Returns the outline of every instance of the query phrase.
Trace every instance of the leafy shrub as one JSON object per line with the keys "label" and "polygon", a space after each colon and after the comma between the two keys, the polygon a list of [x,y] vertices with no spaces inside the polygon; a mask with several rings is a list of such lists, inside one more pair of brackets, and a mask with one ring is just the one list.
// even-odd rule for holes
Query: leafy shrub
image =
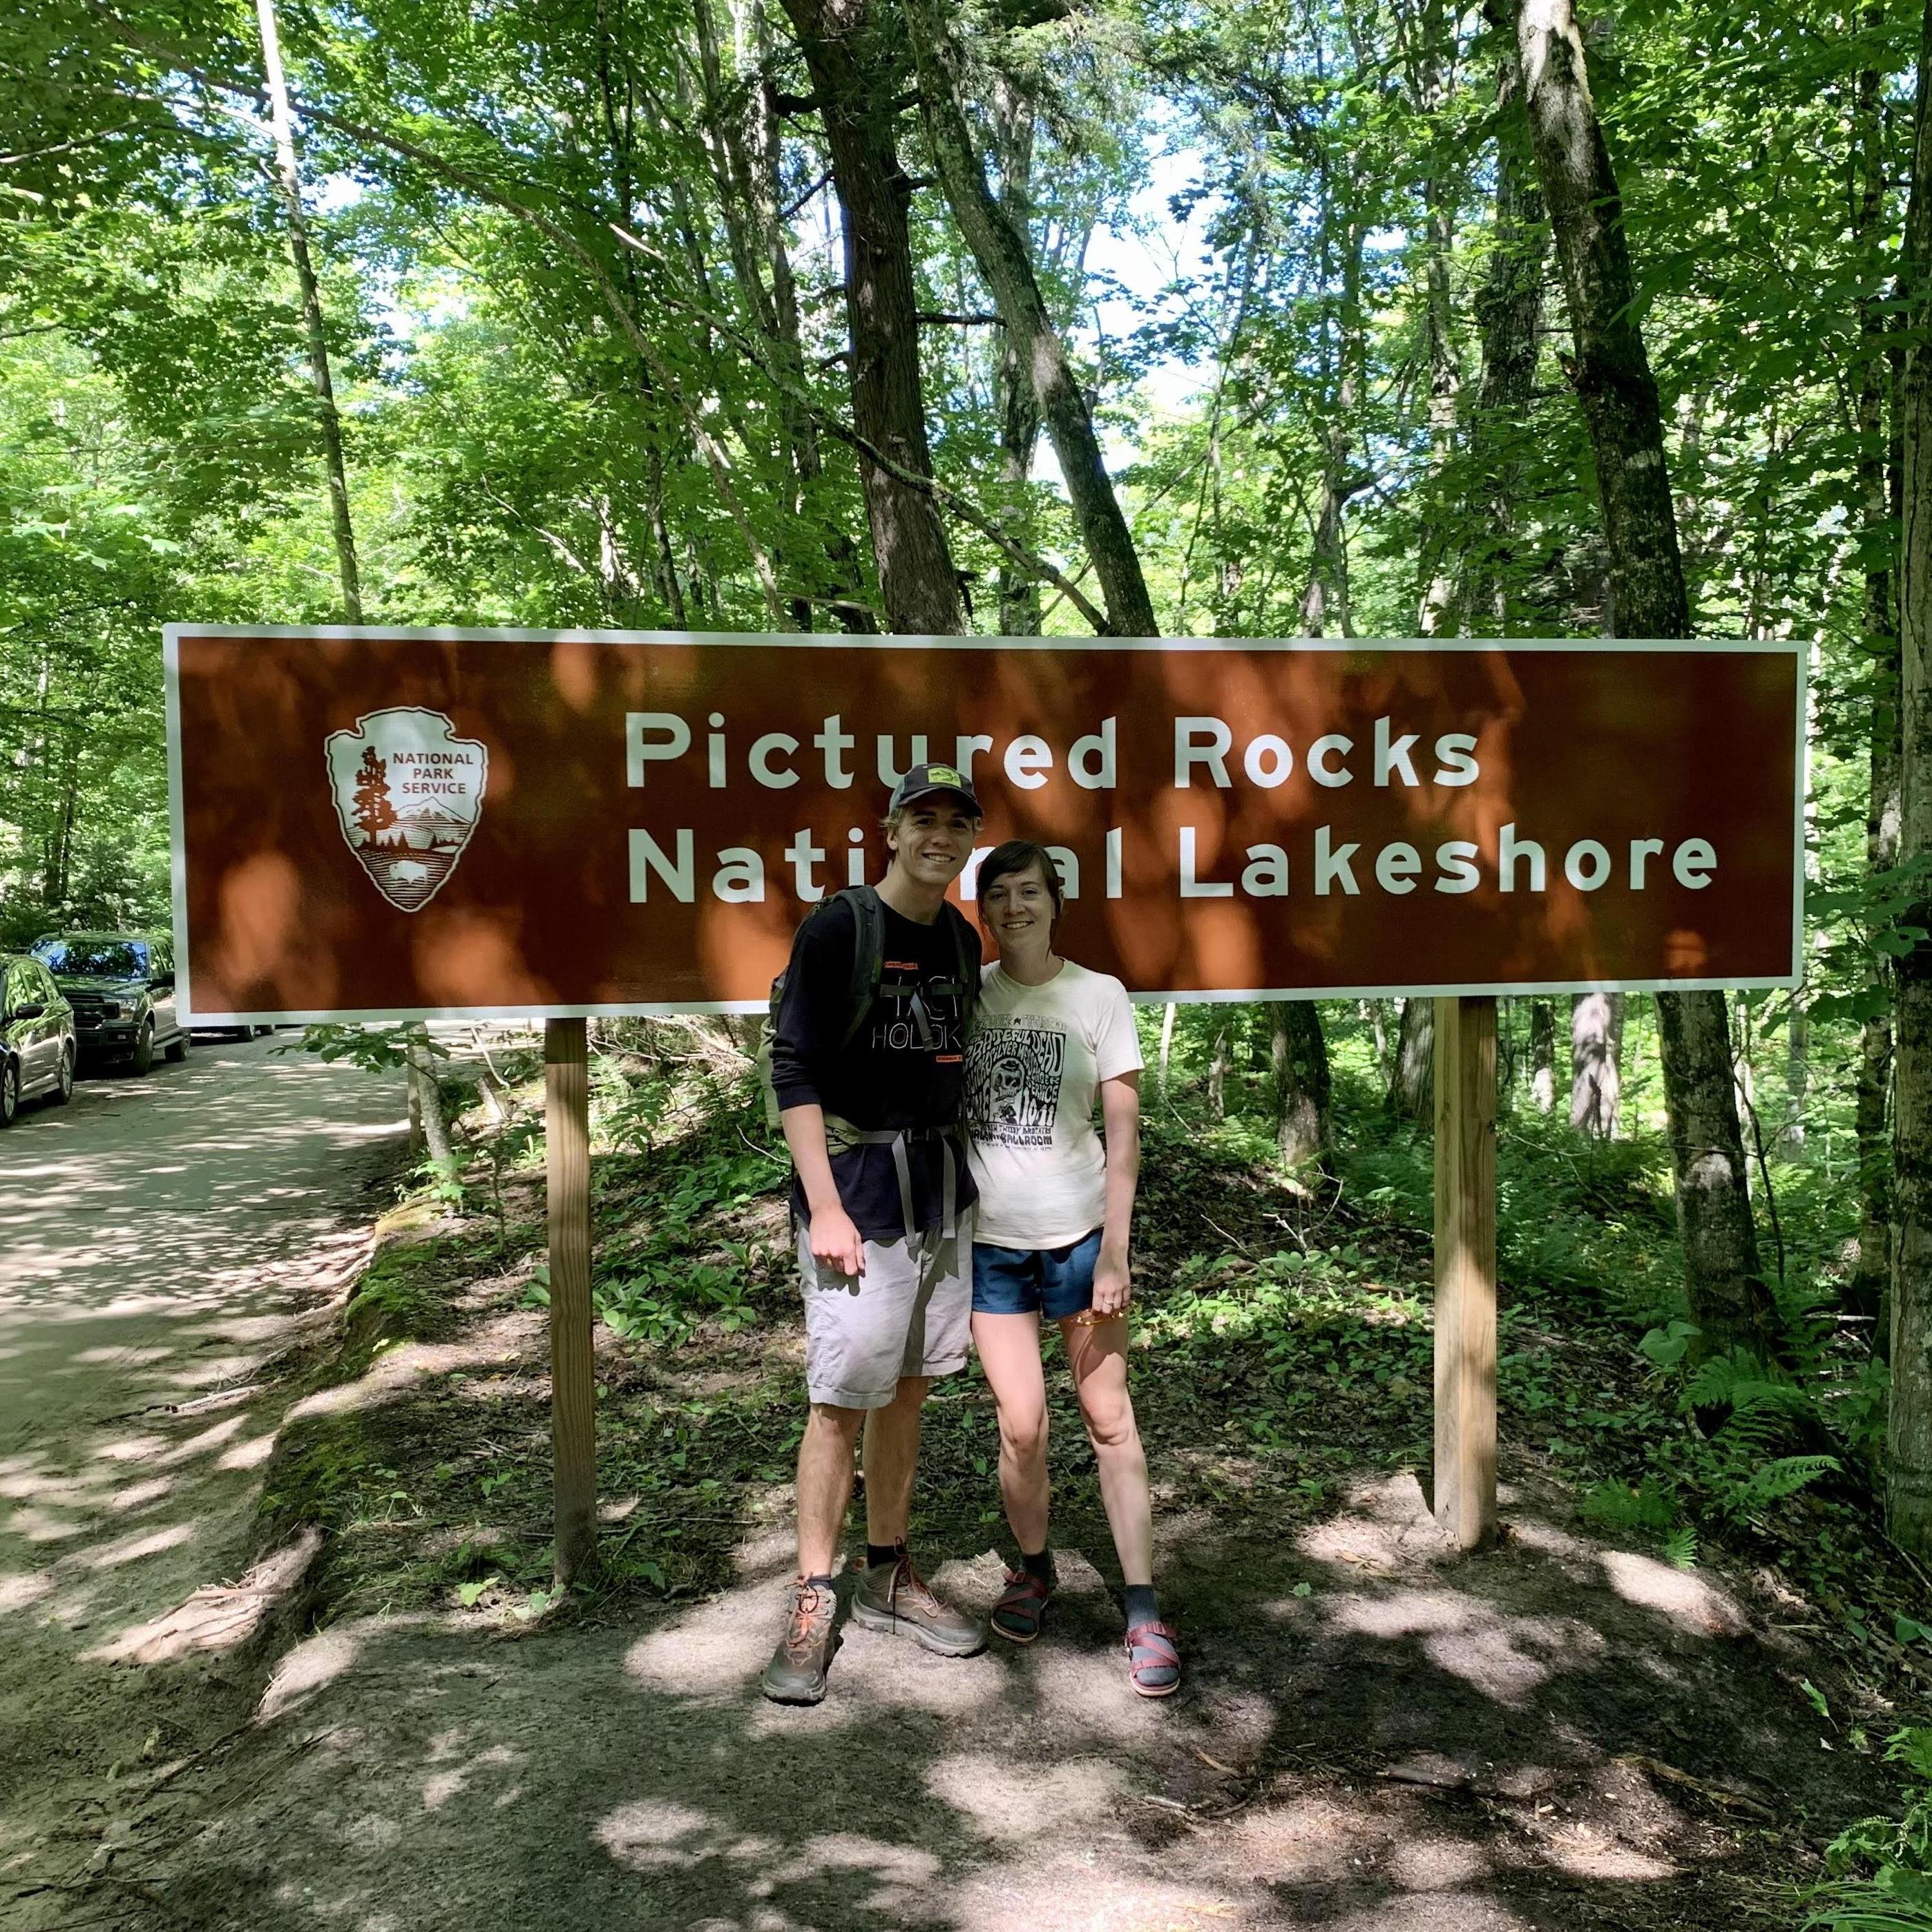
{"label": "leafy shrub", "polygon": [[1889,1742],[1886,1760],[1904,1765],[1915,1779],[1902,1816],[1870,1816],[1848,1827],[1828,1849],[1826,1863],[1833,1878],[1811,1895],[1808,1932],[1932,1932],[1932,1728],[1910,1728],[1896,1733]]}

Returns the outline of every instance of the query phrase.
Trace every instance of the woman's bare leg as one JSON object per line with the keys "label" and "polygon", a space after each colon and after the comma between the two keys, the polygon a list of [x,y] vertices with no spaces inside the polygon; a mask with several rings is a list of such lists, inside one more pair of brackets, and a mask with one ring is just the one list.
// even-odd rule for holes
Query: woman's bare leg
{"label": "woman's bare leg", "polygon": [[1037,1554],[1047,1544],[1049,1504],[1046,1458],[1047,1420],[1037,1315],[974,1313],[970,1319],[974,1344],[997,1402],[1000,1440],[1000,1483],[1007,1519],[1022,1554]]}
{"label": "woman's bare leg", "polygon": [[1070,1318],[1060,1323],[1084,1418],[1096,1456],[1102,1498],[1126,1586],[1152,1584],[1152,1526],[1149,1479],[1128,1388],[1126,1320],[1116,1317],[1090,1323]]}

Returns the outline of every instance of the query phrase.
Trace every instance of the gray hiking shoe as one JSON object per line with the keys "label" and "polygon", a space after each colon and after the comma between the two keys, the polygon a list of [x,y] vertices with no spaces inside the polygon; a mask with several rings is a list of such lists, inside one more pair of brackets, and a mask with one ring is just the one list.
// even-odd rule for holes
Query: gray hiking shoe
{"label": "gray hiking shoe", "polygon": [[886,1634],[908,1633],[925,1648],[943,1656],[962,1657],[974,1654],[985,1646],[987,1634],[979,1620],[944,1603],[919,1576],[902,1545],[896,1562],[868,1568],[856,1588],[853,1601],[853,1618],[864,1628]]}
{"label": "gray hiking shoe", "polygon": [[784,1704],[813,1705],[821,1700],[825,1693],[828,1665],[835,1646],[836,1599],[830,1590],[801,1578],[794,1583],[786,1628],[761,1678],[761,1688],[766,1698]]}

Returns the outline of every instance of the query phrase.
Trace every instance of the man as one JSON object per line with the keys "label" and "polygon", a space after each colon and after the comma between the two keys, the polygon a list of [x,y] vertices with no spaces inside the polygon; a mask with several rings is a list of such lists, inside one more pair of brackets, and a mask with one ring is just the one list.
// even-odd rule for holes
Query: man
{"label": "man", "polygon": [[834,1639],[833,1574],[853,1484],[855,1444],[864,1428],[868,1552],[852,1614],[866,1628],[911,1636],[928,1649],[948,1656],[969,1655],[984,1646],[983,1625],[940,1600],[919,1576],[904,1548],[922,1405],[932,1377],[958,1371],[966,1362],[970,1310],[972,1180],[955,1130],[963,1084],[964,1030],[979,982],[979,938],[944,896],[971,854],[982,815],[968,780],[952,767],[922,764],[905,773],[892,792],[884,826],[891,866],[879,886],[842,892],[808,914],[796,934],[773,1027],[771,1075],[796,1172],[793,1199],[806,1316],[808,1415],[796,1468],[799,1568],[786,1627],[762,1680],[765,1695],[778,1702],[814,1704],[823,1696]]}

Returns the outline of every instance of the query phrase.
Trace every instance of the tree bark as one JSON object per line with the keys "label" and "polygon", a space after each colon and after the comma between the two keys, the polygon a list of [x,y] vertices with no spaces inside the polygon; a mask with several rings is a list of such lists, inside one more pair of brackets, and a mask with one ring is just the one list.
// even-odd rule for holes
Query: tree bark
{"label": "tree bark", "polygon": [[[911,184],[899,163],[896,132],[898,96],[906,76],[898,44],[899,18],[877,0],[784,0],[822,116],[842,215],[854,427],[858,435],[916,478],[933,474],[924,408],[909,218]],[[858,458],[880,591],[889,628],[904,634],[956,634],[965,628],[961,593],[937,505],[931,494],[876,464],[862,450]]]}
{"label": "tree bark", "polygon": [[[1516,0],[1515,24],[1531,146],[1562,268],[1575,353],[1564,363],[1583,412],[1594,456],[1607,549],[1610,628],[1616,636],[1672,639],[1690,634],[1690,610],[1666,460],[1660,403],[1639,326],[1637,296],[1615,172],[1589,92],[1582,42],[1571,0]],[[1760,1271],[1732,1080],[1726,1009],[1719,992],[1659,994],[1660,1038],[1690,1310],[1703,1350],[1744,1345],[1766,1351],[1778,1336],[1775,1307]]]}
{"label": "tree bark", "polygon": [[[1450,145],[1440,122],[1450,87],[1452,26],[1441,0],[1424,0],[1417,38],[1419,53],[1414,88],[1420,115],[1428,128],[1428,163],[1422,184],[1424,256],[1424,320],[1430,375],[1429,424],[1431,471],[1440,478],[1455,456],[1461,374],[1454,339],[1450,267],[1454,238],[1455,187],[1449,176]],[[1445,532],[1425,532],[1424,580],[1419,606],[1419,629],[1424,636],[1441,634],[1451,623],[1455,589]]]}
{"label": "tree bark", "polygon": [[[1932,941],[1921,941],[1897,962],[1894,1114],[1894,1196],[1891,1324],[1892,1389],[1888,1429],[1887,1511],[1892,1536],[1914,1555],[1932,1552]],[[1924,864],[1932,856],[1932,301],[1928,271],[1932,266],[1932,0],[1927,0],[1918,56],[1911,183],[1901,272],[1905,296],[1903,323],[1907,346],[1900,396],[1903,448],[1903,515],[1899,554],[1902,749],[1900,865]],[[1920,903],[1904,922],[1926,927],[1932,906]]]}
{"label": "tree bark", "polygon": [[429,1158],[440,1172],[448,1173],[453,1162],[453,1150],[434,1059],[424,1025],[418,1022],[409,1026],[405,1033],[405,1054],[413,1080],[414,1096],[420,1112],[420,1126]]}
{"label": "tree bark", "polygon": [[[1872,685],[1868,748],[1866,866],[1871,878],[1889,872],[1898,861],[1900,815],[1900,648],[1892,559],[1898,541],[1894,498],[1900,471],[1894,410],[1888,410],[1896,376],[1883,302],[1875,290],[1859,304],[1860,361],[1857,406],[1858,452],[1851,512],[1860,526],[1866,556],[1861,623]],[[1892,1156],[1887,1132],[1893,1054],[1892,982],[1883,954],[1871,958],[1872,991],[1884,996],[1862,1023],[1854,1102],[1859,1214],[1858,1257],[1846,1291],[1849,1307],[1874,1321],[1874,1347],[1882,1358],[1889,1354],[1889,1334],[1884,1321],[1891,1268]],[[1861,186],[1857,223],[1859,241],[1875,275],[1886,240],[1882,73],[1870,68],[1860,74],[1856,116]],[[1867,29],[1883,24],[1882,5],[1865,9]]]}
{"label": "tree bark", "polygon": [[1570,1117],[1570,1126],[1592,1138],[1612,1139],[1617,1137],[1621,1087],[1621,1056],[1625,1000],[1622,992],[1597,992],[1574,996],[1571,1018],[1572,1077]]}
{"label": "tree bark", "polygon": [[1433,1116],[1434,1001],[1430,998],[1409,998],[1402,1001],[1396,1051],[1395,1066],[1390,1096],[1391,1106],[1398,1114],[1413,1120],[1427,1120]]}
{"label": "tree bark", "polygon": [[1216,1119],[1226,1118],[1226,1079],[1232,1065],[1228,1024],[1224,1023],[1216,1035],[1210,1064],[1208,1091],[1210,1111]]}
{"label": "tree bark", "polygon": [[1362,334],[1361,289],[1364,231],[1352,206],[1346,211],[1334,388],[1331,410],[1322,431],[1324,455],[1310,576],[1300,610],[1301,634],[1306,638],[1353,635],[1344,519],[1352,496],[1372,480],[1352,472],[1353,418],[1361,392]]}
{"label": "tree bark", "polygon": [[1460,578],[1452,604],[1457,634],[1512,634],[1513,626],[1506,568],[1523,465],[1520,442],[1540,355],[1548,230],[1523,128],[1518,63],[1513,56],[1498,64],[1496,175],[1492,249],[1484,280],[1475,299],[1482,367],[1469,430],[1472,464],[1480,479],[1478,513],[1487,526],[1463,546]]}
{"label": "tree bark", "polygon": [[1102,592],[1111,632],[1120,636],[1155,637],[1158,626],[1133,539],[1107,470],[1087,400],[1038,284],[1026,228],[1013,220],[991,189],[964,109],[959,52],[935,0],[901,0],[919,67],[920,102],[928,144],[950,207],[1006,326],[1010,351],[1030,376],[1042,421],[1054,449],[1073,512]]}
{"label": "tree bark", "polygon": [[1292,1169],[1323,1157],[1330,1144],[1330,1068],[1318,1012],[1312,1000],[1285,1000],[1270,1002],[1270,1067],[1274,1076],[1277,1146],[1284,1166]]}
{"label": "tree bark", "polygon": [[1552,1003],[1544,998],[1532,1001],[1530,1024],[1531,1086],[1533,1101],[1539,1112],[1547,1115],[1552,1109],[1554,1103],[1554,1013]]}
{"label": "tree bark", "polygon": [[360,625],[363,617],[358,557],[355,544],[339,414],[334,394],[319,288],[310,253],[289,98],[281,59],[274,0],[256,0],[259,35],[276,159],[276,180],[284,206],[305,327],[310,372],[326,472],[341,598],[346,622]]}
{"label": "tree bark", "polygon": [[[1034,386],[1010,332],[1004,329],[994,370],[994,412],[999,432],[1003,499],[1000,520],[1016,542],[1033,548],[1028,488],[1040,430],[1040,407]],[[999,170],[1000,207],[1019,233],[1028,232],[1034,118],[1032,102],[1016,84],[1004,80],[997,85],[993,106],[996,162]],[[1037,579],[1017,569],[1011,560],[1003,556],[998,569],[999,629],[1003,636],[1038,635],[1041,627],[1041,600]]]}
{"label": "tree bark", "polygon": [[[818,425],[803,400],[808,389],[800,305],[780,205],[780,136],[771,89],[753,74],[727,70],[712,0],[693,0],[709,151],[734,275],[748,316],[785,380],[775,401],[792,478],[790,508],[802,534],[816,531],[824,557],[825,584],[834,614],[848,632],[870,633],[877,626],[860,596],[863,575],[851,536],[820,518],[812,499],[824,468]],[[801,631],[813,628],[811,603],[794,600],[794,617]],[[762,7],[754,10],[754,57],[764,55],[764,17]],[[799,548],[811,547],[808,533]]]}

